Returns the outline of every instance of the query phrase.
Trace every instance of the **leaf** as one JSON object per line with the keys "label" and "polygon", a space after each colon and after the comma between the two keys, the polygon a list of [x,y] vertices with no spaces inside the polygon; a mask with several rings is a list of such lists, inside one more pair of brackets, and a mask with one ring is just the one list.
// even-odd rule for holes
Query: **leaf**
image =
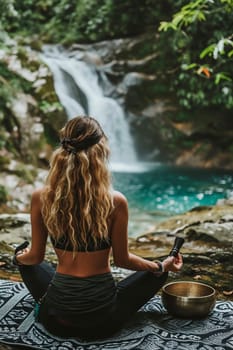
{"label": "leaf", "polygon": [[220,2],[224,4],[225,3],[233,7],[233,1],[231,0],[219,0],[222,1]]}
{"label": "leaf", "polygon": [[221,54],[224,50],[225,41],[223,37],[222,40],[221,38],[217,44],[218,50]]}
{"label": "leaf", "polygon": [[206,20],[206,16],[205,15],[202,11],[198,11],[197,17],[199,21],[203,21]]}
{"label": "leaf", "polygon": [[209,69],[206,67],[202,66],[198,69],[197,73],[199,74],[203,74],[202,73],[208,78],[210,78],[210,74],[211,76]]}
{"label": "leaf", "polygon": [[202,59],[207,55],[208,55],[212,54],[214,50],[216,45],[214,44],[212,44],[210,45],[203,50],[200,54],[200,58]]}
{"label": "leaf", "polygon": [[221,73],[217,73],[215,77],[215,84],[218,85],[221,80],[233,81],[232,80],[232,79],[223,72],[219,72]]}
{"label": "leaf", "polygon": [[172,22],[175,26],[176,27],[177,27],[181,24],[185,17],[184,16],[182,13],[177,13],[174,17],[172,21]]}
{"label": "leaf", "polygon": [[159,23],[161,24],[160,25],[158,29],[160,31],[167,31],[167,30],[170,26],[171,24],[168,22],[163,21]]}
{"label": "leaf", "polygon": [[228,45],[233,46],[233,41],[227,38],[228,39],[224,39],[225,43],[225,45]]}
{"label": "leaf", "polygon": [[197,64],[196,63],[192,63],[188,65],[187,65],[184,67],[182,67],[186,70],[189,70],[197,67]]}
{"label": "leaf", "polygon": [[161,22],[159,27],[158,30],[161,31],[165,31],[165,33],[168,29],[177,30],[177,27],[171,22]]}

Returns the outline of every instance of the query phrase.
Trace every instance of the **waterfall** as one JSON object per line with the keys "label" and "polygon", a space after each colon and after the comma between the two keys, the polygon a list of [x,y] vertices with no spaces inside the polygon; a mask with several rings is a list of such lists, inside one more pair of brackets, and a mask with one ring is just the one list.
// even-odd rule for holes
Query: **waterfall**
{"label": "waterfall", "polygon": [[122,108],[120,104],[115,100],[109,97],[104,96],[103,90],[100,85],[98,78],[98,73],[95,66],[73,57],[68,57],[65,51],[61,52],[54,46],[47,46],[44,47],[44,51],[41,56],[42,60],[47,64],[53,74],[55,89],[61,103],[64,107],[68,116],[70,119],[78,115],[88,115],[93,117],[98,120],[109,140],[111,151],[111,161],[112,165],[122,165],[123,167],[137,162],[137,158],[135,152],[132,138],[130,134],[129,127]]}

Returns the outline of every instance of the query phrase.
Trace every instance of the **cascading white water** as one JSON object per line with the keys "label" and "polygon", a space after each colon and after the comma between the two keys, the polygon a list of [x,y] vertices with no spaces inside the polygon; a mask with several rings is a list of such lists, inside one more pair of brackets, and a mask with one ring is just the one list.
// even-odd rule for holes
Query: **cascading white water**
{"label": "cascading white water", "polygon": [[125,118],[123,109],[117,101],[109,97],[104,96],[101,86],[99,85],[97,72],[95,66],[74,58],[70,58],[64,53],[59,51],[53,46],[47,46],[41,56],[42,60],[49,66],[54,78],[55,89],[61,103],[64,107],[70,119],[78,115],[89,115],[98,120],[109,140],[111,151],[111,163],[127,165],[137,163],[137,158],[135,152],[133,143],[128,124]]}

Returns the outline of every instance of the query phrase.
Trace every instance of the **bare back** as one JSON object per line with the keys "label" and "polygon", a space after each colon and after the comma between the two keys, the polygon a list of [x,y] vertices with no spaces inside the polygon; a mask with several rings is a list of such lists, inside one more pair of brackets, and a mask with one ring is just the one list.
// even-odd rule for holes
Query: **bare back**
{"label": "bare back", "polygon": [[[110,248],[88,252],[79,251],[74,254],[72,251],[67,251],[60,249],[54,248],[56,254],[58,258],[57,272],[74,276],[80,277],[84,277],[96,275],[105,273],[110,272],[110,260],[111,248]],[[122,199],[122,195],[118,192],[114,192],[114,209],[112,214],[109,220],[108,229],[109,237],[112,238],[113,234],[114,223],[117,219],[117,215],[118,209],[119,204]]]}
{"label": "bare back", "polygon": [[64,251],[60,249],[54,249],[58,258],[57,272],[74,276],[80,277],[84,277],[96,275],[105,273],[110,272],[110,264],[109,262],[110,248],[108,249],[91,252],[77,252],[75,257],[73,257],[73,252],[69,251]]}

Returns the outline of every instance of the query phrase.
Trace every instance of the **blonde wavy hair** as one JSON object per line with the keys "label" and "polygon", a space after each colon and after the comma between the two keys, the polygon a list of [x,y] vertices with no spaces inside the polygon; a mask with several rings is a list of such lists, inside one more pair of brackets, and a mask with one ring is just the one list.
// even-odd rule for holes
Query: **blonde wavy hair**
{"label": "blonde wavy hair", "polygon": [[41,194],[42,210],[43,219],[49,233],[56,242],[64,235],[71,243],[73,248],[73,252],[77,251],[80,245],[87,247],[87,235],[91,235],[96,246],[99,239],[108,240],[108,220],[113,208],[113,197],[111,183],[111,176],[107,164],[109,157],[109,149],[107,139],[102,129],[99,124],[94,118],[88,117],[77,117],[69,120],[60,132],[61,146],[54,151],[51,159],[50,168],[45,187]]}

